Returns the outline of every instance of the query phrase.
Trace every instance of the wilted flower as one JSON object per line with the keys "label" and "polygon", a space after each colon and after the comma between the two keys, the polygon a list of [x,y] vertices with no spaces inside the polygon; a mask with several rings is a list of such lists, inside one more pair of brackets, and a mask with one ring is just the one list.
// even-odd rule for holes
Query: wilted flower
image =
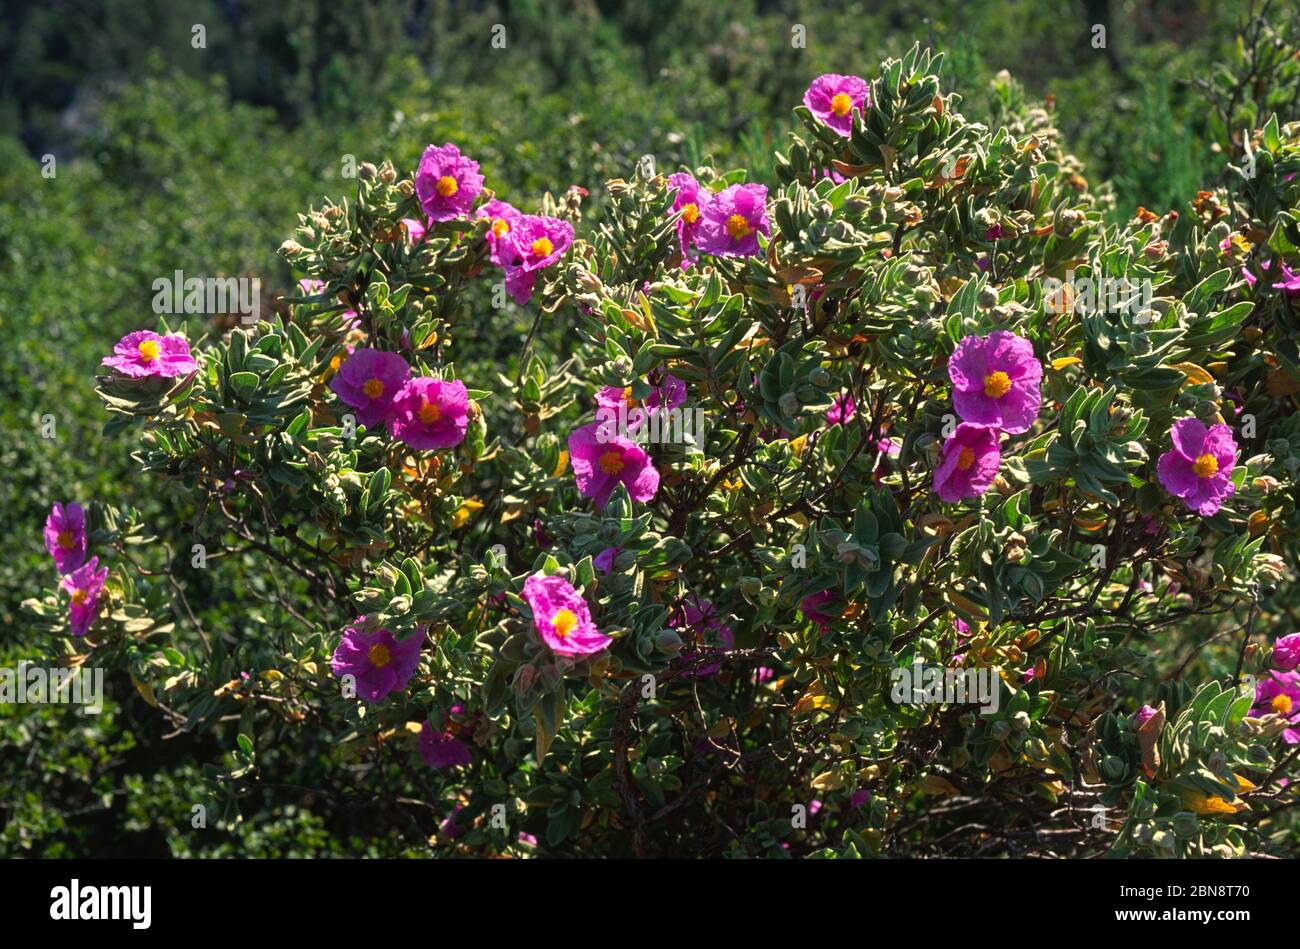
{"label": "wilted flower", "polygon": [[140,378],[155,376],[169,378],[180,376],[195,371],[198,367],[190,352],[189,344],[182,336],[175,334],[161,336],[150,331],[136,331],[125,335],[114,346],[114,355],[103,359],[102,363],[129,377]]}
{"label": "wilted flower", "polygon": [[1214,516],[1226,499],[1235,493],[1235,486],[1230,477],[1236,461],[1238,448],[1229,425],[1217,424],[1209,428],[1196,418],[1184,417],[1175,421],[1170,432],[1173,448],[1159,457],[1157,468],[1158,480],[1169,493],[1182,499],[1188,508],[1203,517]]}
{"label": "wilted flower", "polygon": [[345,627],[339,644],[332,655],[331,667],[335,677],[354,676],[357,696],[368,702],[380,702],[389,694],[404,688],[418,666],[423,636],[417,633],[399,641],[387,628],[366,632],[362,627],[365,617],[359,617],[353,624]]}
{"label": "wilted flower", "polygon": [[451,220],[466,215],[482,190],[484,178],[479,172],[478,163],[462,155],[456,146],[450,143],[439,147],[427,146],[422,156],[415,177],[416,194],[429,220],[437,222]]}
{"label": "wilted flower", "polygon": [[704,252],[718,256],[752,256],[759,252],[758,234],[769,235],[770,229],[765,207],[767,188],[763,184],[735,184],[715,195],[702,210],[703,218],[696,240],[697,246]]}
{"label": "wilted flower", "polygon": [[426,764],[437,770],[445,769],[467,765],[472,762],[472,755],[469,747],[455,736],[454,732],[449,729],[435,731],[426,719],[422,726],[419,741],[420,754]]}
{"label": "wilted flower", "polygon": [[45,524],[44,537],[46,548],[55,561],[56,568],[60,574],[66,574],[80,566],[85,560],[87,549],[84,509],[78,504],[72,501],[65,506],[55,502]]}
{"label": "wilted flower", "polygon": [[461,380],[441,380],[428,377],[418,377],[407,382],[393,403],[388,421],[389,433],[395,438],[418,450],[435,450],[454,447],[464,441],[468,428],[468,391]]}
{"label": "wilted flower", "polygon": [[986,337],[968,336],[961,340],[949,360],[948,371],[954,387],[953,400],[956,412],[966,423],[997,427],[1011,434],[1027,432],[1037,417],[1041,402],[1040,384],[1042,368],[1029,341],[1004,330],[996,330]]}
{"label": "wilted flower", "polygon": [[852,113],[854,109],[864,113],[870,105],[868,83],[860,77],[852,75],[825,74],[814,79],[805,93],[803,101],[813,115],[842,136],[848,137],[852,130]]}
{"label": "wilted flower", "polygon": [[579,491],[585,496],[593,499],[597,507],[603,509],[616,485],[623,483],[634,501],[645,502],[653,498],[658,490],[659,474],[645,451],[629,439],[598,423],[592,423],[572,431],[568,441],[571,462]]}
{"label": "wilted flower", "polygon": [[587,603],[571,584],[560,575],[546,576],[538,574],[528,577],[524,584],[523,596],[532,611],[535,629],[544,642],[556,653],[581,656],[599,652],[612,642],[612,637],[601,633],[592,621]]}
{"label": "wilted flower", "polygon": [[988,490],[997,475],[1000,465],[999,432],[995,429],[964,422],[959,424],[943,445],[941,462],[934,474],[934,488],[941,500],[951,503],[967,498],[979,497]]}
{"label": "wilted flower", "polygon": [[832,622],[841,617],[842,609],[838,606],[840,597],[834,590],[826,589],[805,597],[799,602],[799,608],[803,615],[816,625],[822,635],[829,632]]}
{"label": "wilted flower", "polygon": [[622,549],[616,546],[612,546],[604,549],[593,558],[593,564],[595,568],[605,573],[609,573],[613,571],[615,560],[620,553]]}
{"label": "wilted flower", "polygon": [[[673,610],[668,621],[669,628],[686,630],[697,630],[702,640],[707,636],[718,651],[727,652],[734,648],[734,634],[732,628],[723,621],[710,601],[692,596]],[[721,662],[706,662],[685,675],[702,678],[715,676],[721,667]],[[689,663],[701,655],[698,650],[690,650],[681,654]]]}
{"label": "wilted flower", "polygon": [[70,629],[73,636],[84,636],[96,619],[101,607],[102,592],[108,575],[108,568],[98,569],[99,560],[95,555],[87,563],[63,577],[62,586],[70,596],[69,615]]}
{"label": "wilted flower", "polygon": [[370,429],[386,421],[392,411],[393,404],[410,377],[411,370],[405,359],[396,353],[366,348],[356,348],[330,381],[330,387],[346,405],[357,410],[357,421]]}

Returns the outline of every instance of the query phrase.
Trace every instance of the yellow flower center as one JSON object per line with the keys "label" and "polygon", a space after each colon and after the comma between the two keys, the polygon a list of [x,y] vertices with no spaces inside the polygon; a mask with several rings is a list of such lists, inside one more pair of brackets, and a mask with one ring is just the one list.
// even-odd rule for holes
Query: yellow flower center
{"label": "yellow flower center", "polygon": [[151,362],[159,357],[160,349],[160,344],[155,340],[144,340],[138,346],[138,351],[141,357],[144,362]]}
{"label": "yellow flower center", "polygon": [[71,598],[72,602],[79,605],[83,603],[87,600],[88,596],[87,590],[80,588],[76,588],[71,594]]}
{"label": "yellow flower center", "polygon": [[545,257],[550,255],[553,251],[553,245],[550,239],[544,237],[540,237],[533,242],[531,246],[531,250],[534,255],[538,257]]}
{"label": "yellow flower center", "polygon": [[741,239],[747,236],[752,232],[748,223],[744,217],[738,213],[732,215],[728,218],[725,227],[733,239]]}
{"label": "yellow flower center", "polygon": [[459,188],[458,184],[454,177],[447,175],[443,175],[437,182],[436,189],[439,195],[445,198],[453,196],[458,192]]}
{"label": "yellow flower center", "polygon": [[831,100],[831,110],[837,116],[842,117],[846,116],[851,112],[853,105],[851,97],[845,93],[837,93]]}
{"label": "yellow flower center", "polygon": [[624,461],[620,451],[612,449],[603,453],[600,457],[598,462],[601,469],[606,475],[617,475],[624,469]]}
{"label": "yellow flower center", "polygon": [[66,550],[75,547],[76,542],[72,532],[68,530],[58,532],[57,541],[58,546]]}
{"label": "yellow flower center", "polygon": [[496,238],[500,238],[507,234],[510,230],[509,222],[503,218],[498,218],[493,221],[491,229]]}
{"label": "yellow flower center", "polygon": [[441,409],[434,403],[426,400],[422,404],[419,409],[417,414],[420,421],[425,424],[432,424],[440,420],[442,416]]}
{"label": "yellow flower center", "polygon": [[363,387],[363,391],[368,398],[374,399],[383,395],[384,387],[383,381],[377,378],[372,378],[365,383]]}
{"label": "yellow flower center", "polygon": [[1205,478],[1210,477],[1219,471],[1219,466],[1217,460],[1213,455],[1207,453],[1199,456],[1195,461],[1193,465],[1193,470],[1199,478]]}
{"label": "yellow flower center", "polygon": [[694,203],[688,203],[682,207],[682,218],[686,223],[691,224],[695,223],[699,216],[699,211],[698,206]]}
{"label": "yellow flower center", "polygon": [[1287,715],[1292,711],[1293,703],[1291,697],[1285,694],[1278,694],[1271,700],[1271,706],[1274,712],[1280,715]]}
{"label": "yellow flower center", "polygon": [[577,618],[573,612],[566,608],[558,610],[552,620],[552,625],[555,632],[560,638],[566,638],[570,635],[577,624]]}
{"label": "yellow flower center", "polygon": [[996,371],[985,376],[984,381],[984,392],[986,396],[993,398],[999,398],[1006,394],[1012,387],[1011,380],[1005,372]]}
{"label": "yellow flower center", "polygon": [[369,648],[368,653],[368,657],[373,666],[377,668],[382,668],[389,664],[392,658],[391,653],[388,647],[381,643],[376,643]]}
{"label": "yellow flower center", "polygon": [[957,462],[957,469],[963,471],[967,470],[973,466],[976,458],[974,451],[968,447],[963,447],[960,451]]}

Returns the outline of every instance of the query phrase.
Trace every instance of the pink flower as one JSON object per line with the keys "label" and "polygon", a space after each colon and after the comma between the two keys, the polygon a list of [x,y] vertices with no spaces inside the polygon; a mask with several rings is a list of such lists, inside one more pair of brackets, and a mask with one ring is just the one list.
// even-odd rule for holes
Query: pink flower
{"label": "pink flower", "polygon": [[770,229],[765,207],[767,188],[763,184],[735,184],[715,195],[702,210],[703,219],[696,237],[697,246],[704,252],[718,256],[752,256],[759,252],[758,234],[769,235]]}
{"label": "pink flower", "polygon": [[691,174],[680,172],[670,176],[668,180],[669,187],[676,190],[672,211],[681,214],[676,223],[682,269],[687,269],[696,258],[692,253],[696,236],[703,221],[703,210],[707,205],[712,196],[708,189],[703,189]]}
{"label": "pink flower", "polygon": [[521,215],[511,224],[511,228],[503,241],[499,252],[505,271],[505,287],[517,304],[524,305],[531,299],[538,272],[558,261],[572,244],[574,232],[571,224],[560,219],[531,215]]}
{"label": "pink flower", "polygon": [[354,676],[357,695],[365,701],[373,703],[379,702],[394,691],[404,689],[418,666],[423,638],[423,634],[415,634],[398,641],[388,629],[381,629],[367,633],[362,627],[365,617],[359,617],[353,624],[345,627],[339,644],[333,654],[331,667],[335,677]]}
{"label": "pink flower", "polygon": [[46,548],[54,560],[59,574],[66,574],[78,567],[85,561],[87,546],[84,509],[78,504],[72,501],[65,506],[55,502],[45,524],[44,537]]}
{"label": "pink flower", "polygon": [[[734,633],[730,625],[723,623],[710,601],[692,597],[673,610],[668,621],[669,627],[698,632],[700,641],[707,636],[712,642],[713,649],[707,647],[703,650],[690,650],[682,653],[683,658],[689,663],[702,654],[731,651],[734,647]],[[721,662],[706,662],[685,675],[689,677],[708,678],[717,674],[721,667]]]}
{"label": "pink flower", "polygon": [[543,576],[539,574],[528,577],[523,588],[523,596],[532,611],[534,626],[541,639],[557,654],[584,656],[601,651],[613,641],[611,637],[600,632],[592,621],[587,603],[569,582],[559,575]]}
{"label": "pink flower", "polygon": [[1279,638],[1275,644],[1272,659],[1274,668],[1283,671],[1292,671],[1300,664],[1300,631]]}
{"label": "pink flower", "polygon": [[1173,448],[1159,457],[1157,471],[1159,481],[1171,495],[1181,498],[1189,509],[1204,517],[1213,516],[1236,490],[1230,476],[1237,459],[1238,448],[1229,426],[1220,423],[1208,428],[1196,418],[1184,417],[1175,421],[1170,432]]}
{"label": "pink flower", "polygon": [[997,427],[1011,434],[1026,432],[1036,420],[1041,401],[1040,385],[1042,368],[1029,341],[1003,330],[996,330],[986,337],[968,336],[961,340],[949,360],[948,369],[954,388],[953,399],[956,412],[966,423]]}
{"label": "pink flower", "polygon": [[467,765],[472,762],[472,755],[469,747],[457,738],[451,729],[435,732],[426,719],[422,726],[419,742],[420,753],[425,763],[436,770],[440,770]]}
{"label": "pink flower", "polygon": [[435,222],[451,220],[466,215],[482,189],[484,178],[479,172],[478,163],[462,155],[455,145],[447,144],[439,147],[427,146],[422,156],[415,177],[416,194],[429,220]]}
{"label": "pink flower", "polygon": [[62,586],[70,596],[69,614],[70,630],[73,636],[84,636],[96,619],[101,607],[102,593],[108,574],[108,568],[98,569],[99,560],[95,555],[87,563],[63,577]]}
{"label": "pink flower", "polygon": [[424,240],[427,229],[425,224],[417,219],[413,218],[403,218],[400,223],[405,229],[410,246],[416,246]]}
{"label": "pink flower", "polygon": [[393,405],[410,376],[411,370],[405,359],[396,353],[358,347],[343,363],[330,382],[330,387],[346,405],[357,410],[357,421],[371,429],[387,420],[392,411]]}
{"label": "pink flower", "polygon": [[623,483],[634,501],[643,502],[651,500],[657,492],[660,478],[647,453],[632,441],[597,423],[580,427],[572,432],[568,440],[569,451],[578,489],[584,496],[593,498],[597,508],[603,509],[616,485]]}
{"label": "pink flower", "polygon": [[1156,714],[1158,710],[1148,705],[1143,705],[1134,715],[1133,722],[1135,729],[1139,729],[1152,717]]}
{"label": "pink flower", "polygon": [[441,380],[428,377],[418,377],[408,381],[394,401],[388,420],[388,426],[391,436],[418,450],[435,450],[454,447],[463,441],[467,433],[469,401],[467,387],[459,380]]}
{"label": "pink flower", "polygon": [[681,379],[665,372],[660,382],[654,385],[650,394],[646,399],[646,406],[652,413],[661,408],[672,409],[677,408],[685,404],[687,397],[687,384]]}
{"label": "pink flower", "polygon": [[[1250,713],[1250,717],[1260,717],[1270,714],[1274,714],[1294,724],[1300,716],[1300,673],[1288,671],[1286,672],[1271,672],[1257,684],[1255,701]],[[1300,728],[1287,728],[1282,734],[1287,744],[1300,744]]]}
{"label": "pink flower", "polygon": [[852,75],[825,74],[814,79],[805,93],[803,101],[812,114],[843,137],[849,137],[852,130],[852,113],[854,109],[864,114],[870,106],[869,85],[860,77]]}
{"label": "pink flower", "polygon": [[849,420],[855,415],[855,403],[851,392],[837,396],[831,408],[827,410],[826,417],[827,423],[832,426],[840,424],[848,425]]}
{"label": "pink flower", "polygon": [[507,257],[511,252],[509,236],[515,223],[523,215],[509,203],[494,198],[476,210],[476,217],[490,219],[490,225],[485,237],[490,249],[491,262],[498,267],[503,267],[510,262]]}
{"label": "pink flower", "polygon": [[1290,296],[1300,294],[1300,272],[1292,272],[1284,262],[1280,266],[1282,278],[1279,282],[1272,283],[1272,287],[1276,289],[1282,289]]}
{"label": "pink flower", "polygon": [[834,590],[826,589],[805,597],[799,602],[799,608],[805,617],[818,627],[820,632],[823,636],[830,631],[831,624],[842,616],[842,609],[839,605],[839,596]]}
{"label": "pink flower", "polygon": [[129,377],[140,378],[153,376],[171,378],[187,374],[198,369],[197,363],[191,355],[188,343],[182,336],[175,334],[161,336],[150,331],[136,331],[125,335],[114,345],[115,356],[103,358],[102,363]]}
{"label": "pink flower", "polygon": [[605,573],[613,572],[615,560],[622,551],[620,547],[612,546],[604,549],[593,558],[593,564],[595,568]]}
{"label": "pink flower", "polygon": [[976,498],[985,493],[994,481],[1000,466],[999,432],[995,429],[964,422],[959,424],[942,446],[943,458],[934,475],[934,489],[942,501],[952,503],[968,498]]}

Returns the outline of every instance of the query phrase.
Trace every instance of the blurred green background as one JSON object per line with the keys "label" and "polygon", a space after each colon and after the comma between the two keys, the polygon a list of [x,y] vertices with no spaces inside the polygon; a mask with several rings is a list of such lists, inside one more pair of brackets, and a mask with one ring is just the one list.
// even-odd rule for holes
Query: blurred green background
{"label": "blurred green background", "polygon": [[[283,0],[277,3],[146,0],[0,2],[0,472],[0,515],[8,534],[0,570],[0,666],[41,656],[44,646],[25,629],[19,603],[56,580],[41,541],[41,526],[52,501],[99,499],[138,507],[161,534],[187,517],[154,487],[131,478],[130,437],[105,440],[93,376],[118,335],[154,324],[152,281],[172,274],[261,277],[263,297],[288,290],[294,278],[274,253],[308,205],[355,189],[342,175],[344,155],[411,168],[425,143],[453,141],[482,164],[488,186],[523,209],[576,183],[590,190],[589,213],[599,216],[603,181],[632,175],[638,157],[653,153],[661,170],[712,159],[722,168],[746,166],[756,180],[771,180],[771,157],[809,80],[824,71],[873,75],[879,61],[919,42],[945,53],[944,80],[972,119],[996,121],[995,76],[1008,69],[1030,99],[1049,101],[1067,146],[1084,161],[1091,184],[1111,183],[1118,218],[1141,204],[1159,211],[1218,179],[1225,137],[1196,84],[1234,56],[1237,26],[1250,4],[1233,0],[952,0],[821,3],[693,0],[463,3],[446,0]],[[0,855],[285,855],[391,853],[382,838],[361,839],[302,806],[271,805],[235,831],[189,832],[199,766],[223,752],[170,730],[125,682],[111,681],[107,713],[95,718],[57,707],[0,706]],[[255,620],[261,577],[252,564],[225,563],[216,577],[193,577],[190,604],[207,628],[235,634]],[[329,750],[307,746],[284,751],[297,784],[310,787]],[[471,358],[507,367],[515,347],[507,333],[495,333]],[[55,415],[57,438],[41,438],[40,418]],[[1094,47],[1095,25],[1105,26],[1106,48]]]}

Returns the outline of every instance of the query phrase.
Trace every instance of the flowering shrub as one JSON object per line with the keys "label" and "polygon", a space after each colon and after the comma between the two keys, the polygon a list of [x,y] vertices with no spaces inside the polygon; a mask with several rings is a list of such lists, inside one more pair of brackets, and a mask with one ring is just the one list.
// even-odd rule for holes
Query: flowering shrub
{"label": "flowering shrub", "polygon": [[[966,120],[939,86],[937,60],[916,49],[866,77],[827,74],[810,86],[770,182],[707,167],[607,182],[606,214],[586,221],[581,186],[556,196],[492,195],[476,161],[451,143],[430,146],[408,178],[389,164],[363,166],[357,194],[311,209],[281,252],[303,280],[270,321],[209,334],[196,320],[124,336],[98,382],[111,436],[139,438],[139,472],[193,509],[187,537],[154,537],[139,515],[99,497],[56,506],[46,527],[52,589],[25,604],[71,659],[125,668],[145,699],[182,731],[212,733],[229,752],[206,767],[202,801],[233,822],[242,799],[278,785],[277,769],[305,730],[328,734],[338,756],[323,795],[365,811],[364,830],[439,853],[898,855],[1021,853],[1185,855],[1275,852],[1289,845],[1300,680],[1287,624],[1296,551],[1300,336],[1292,268],[1300,265],[1300,128],[1270,119],[1255,135],[1233,183],[1115,227],[1042,110],[1021,110],[995,130]],[[237,630],[202,629],[188,613],[185,583],[218,583],[223,557],[251,553],[262,559],[261,612]],[[460,359],[479,336],[502,332],[513,305],[532,319],[512,366]],[[473,284],[491,285],[493,309],[470,308]],[[1112,281],[1150,291],[1107,296]]]}

